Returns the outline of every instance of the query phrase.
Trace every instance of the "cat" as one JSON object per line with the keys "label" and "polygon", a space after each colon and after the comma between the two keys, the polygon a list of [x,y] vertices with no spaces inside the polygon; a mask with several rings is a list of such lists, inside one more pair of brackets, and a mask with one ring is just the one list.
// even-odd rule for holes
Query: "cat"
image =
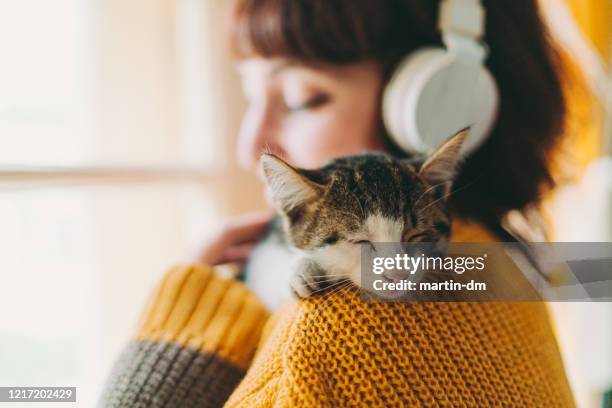
{"label": "cat", "polygon": [[[451,218],[447,206],[447,200],[460,160],[460,150],[469,132],[465,128],[449,139],[428,156],[399,159],[383,153],[371,152],[336,159],[321,168],[314,170],[295,168],[273,154],[262,154],[261,161],[265,180],[275,207],[282,221],[283,236],[278,236],[278,228],[274,228],[277,243],[288,246],[296,253],[289,281],[293,294],[300,298],[307,298],[342,280],[349,280],[357,286],[361,285],[361,245],[382,242],[422,242],[445,243],[450,235]],[[275,285],[275,280],[266,280],[265,285]],[[268,265],[275,262],[268,258]]]}

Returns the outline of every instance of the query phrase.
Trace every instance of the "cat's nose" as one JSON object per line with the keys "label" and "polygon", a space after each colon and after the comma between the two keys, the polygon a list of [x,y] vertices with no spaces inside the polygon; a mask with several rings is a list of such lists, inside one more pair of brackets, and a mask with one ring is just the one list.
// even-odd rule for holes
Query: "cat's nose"
{"label": "cat's nose", "polygon": [[394,282],[398,282],[402,280],[410,278],[410,273],[405,270],[399,269],[389,269],[391,270],[386,270],[383,274],[384,277],[389,280]]}

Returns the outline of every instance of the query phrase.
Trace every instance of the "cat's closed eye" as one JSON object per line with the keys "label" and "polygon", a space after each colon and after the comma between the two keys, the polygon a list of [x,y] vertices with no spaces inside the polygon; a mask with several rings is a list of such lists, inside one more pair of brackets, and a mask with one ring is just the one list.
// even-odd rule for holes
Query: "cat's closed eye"
{"label": "cat's closed eye", "polygon": [[418,232],[410,234],[407,234],[403,239],[404,242],[427,242],[431,240],[432,240],[433,236],[432,235],[429,231],[421,231],[423,232]]}
{"label": "cat's closed eye", "polygon": [[356,245],[367,245],[373,248],[373,245],[371,241],[363,239],[359,239],[361,240],[354,240],[348,242],[355,244]]}
{"label": "cat's closed eye", "polygon": [[328,236],[323,240],[323,244],[326,245],[331,245],[335,243],[339,240],[339,238],[337,234],[334,233]]}

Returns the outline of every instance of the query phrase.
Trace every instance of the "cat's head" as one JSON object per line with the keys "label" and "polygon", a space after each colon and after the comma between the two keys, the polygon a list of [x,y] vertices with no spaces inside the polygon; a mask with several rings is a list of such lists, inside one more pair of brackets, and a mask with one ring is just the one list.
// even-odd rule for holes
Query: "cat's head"
{"label": "cat's head", "polygon": [[291,243],[330,274],[349,277],[355,284],[360,285],[361,244],[385,242],[439,242],[447,240],[450,233],[450,218],[446,207],[447,197],[456,174],[460,149],[469,132],[465,130],[453,136],[430,155],[419,160],[409,159],[397,159],[383,153],[368,153],[336,159],[318,170],[309,170],[294,168],[273,154],[264,154],[261,160],[268,188],[276,208],[283,218],[285,231]]}

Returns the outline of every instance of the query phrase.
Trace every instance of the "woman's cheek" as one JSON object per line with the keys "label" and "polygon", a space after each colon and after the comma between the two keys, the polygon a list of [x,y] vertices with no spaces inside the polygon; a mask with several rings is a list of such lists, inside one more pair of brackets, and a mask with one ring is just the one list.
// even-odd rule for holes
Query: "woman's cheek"
{"label": "woman's cheek", "polygon": [[283,125],[282,147],[287,154],[289,160],[296,166],[307,168],[316,168],[335,158],[359,153],[367,149],[377,149],[373,126],[375,120],[376,112],[371,106],[360,106],[364,103],[357,104],[353,101],[342,101],[345,103],[339,103],[310,112],[308,111],[295,114],[285,119]]}
{"label": "woman's cheek", "polygon": [[343,154],[338,149],[343,138],[340,125],[336,124],[331,115],[323,115],[319,116],[306,114],[300,118],[288,123],[286,129],[286,136],[284,144],[284,148],[289,156],[288,159],[294,164],[300,167],[309,168],[315,168],[324,164],[328,161]]}
{"label": "woman's cheek", "polygon": [[316,140],[317,150],[319,155],[323,162],[325,162],[334,158],[356,154],[365,150],[371,148],[369,127],[363,119],[358,116],[346,116],[337,114],[331,119],[322,123],[317,132]]}

